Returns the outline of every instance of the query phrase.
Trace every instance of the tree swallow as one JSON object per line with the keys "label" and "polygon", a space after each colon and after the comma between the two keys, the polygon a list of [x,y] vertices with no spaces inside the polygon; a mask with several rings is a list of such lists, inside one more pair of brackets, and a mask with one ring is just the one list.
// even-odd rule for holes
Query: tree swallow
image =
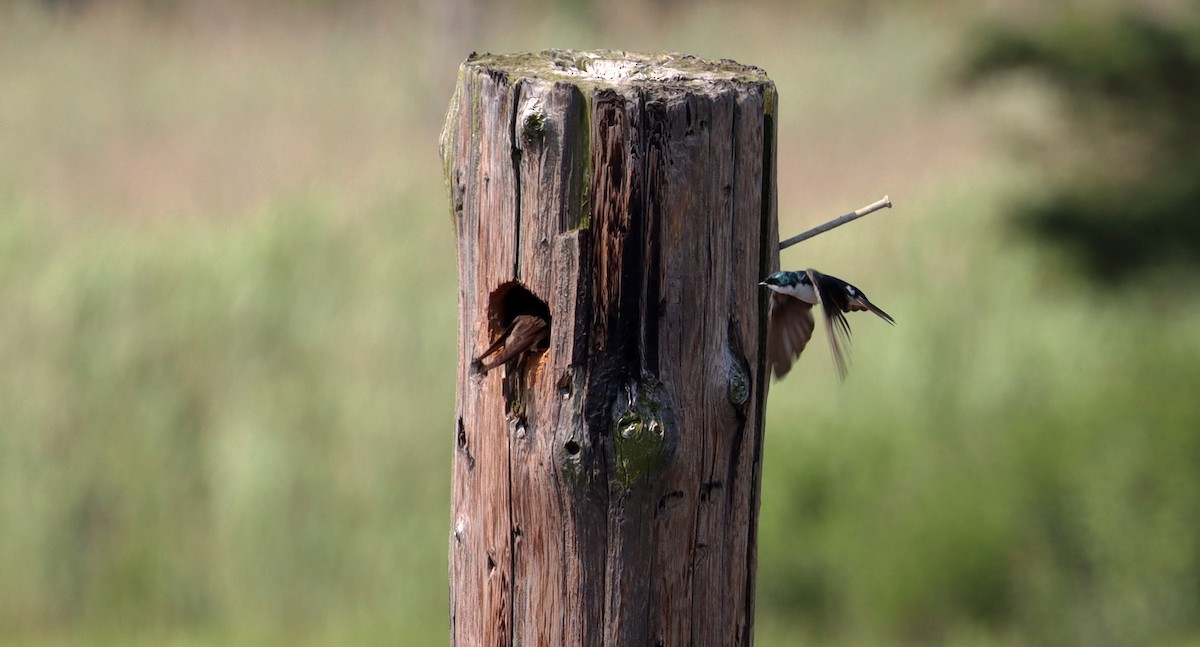
{"label": "tree swallow", "polygon": [[[513,321],[498,339],[473,361],[473,365],[478,372],[486,374],[490,369],[518,358],[527,351],[534,352],[545,350],[548,344],[549,326],[546,320],[535,315],[523,314],[515,317]],[[498,353],[494,359],[484,362],[487,357]]]}
{"label": "tree swallow", "polygon": [[783,377],[806,346],[814,329],[812,306],[820,303],[830,332],[829,339],[839,377],[844,380],[847,370],[847,362],[843,346],[849,346],[851,330],[844,313],[855,311],[870,311],[891,324],[896,324],[892,317],[870,302],[861,290],[842,280],[811,269],[801,271],[778,271],[759,284],[772,290],[767,346],[768,360],[777,379]]}

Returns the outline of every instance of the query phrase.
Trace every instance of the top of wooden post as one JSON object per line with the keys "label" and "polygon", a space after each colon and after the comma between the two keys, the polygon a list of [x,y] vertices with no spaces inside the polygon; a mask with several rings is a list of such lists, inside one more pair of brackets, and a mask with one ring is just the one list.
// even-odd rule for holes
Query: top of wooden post
{"label": "top of wooden post", "polygon": [[715,61],[678,53],[643,54],[614,50],[569,50],[552,49],[531,53],[495,54],[470,54],[463,67],[479,67],[503,72],[516,77],[541,79],[601,87],[616,87],[649,84],[660,86],[690,86],[698,89],[727,84],[737,85],[771,83],[766,73],[760,68],[725,59]]}

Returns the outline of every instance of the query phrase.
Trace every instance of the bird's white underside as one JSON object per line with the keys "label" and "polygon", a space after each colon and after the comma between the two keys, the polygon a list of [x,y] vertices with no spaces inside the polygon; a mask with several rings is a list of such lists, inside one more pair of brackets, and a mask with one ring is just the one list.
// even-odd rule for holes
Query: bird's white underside
{"label": "bird's white underside", "polygon": [[769,285],[770,289],[780,293],[800,300],[812,305],[820,303],[814,288],[811,284],[795,284],[797,285],[785,286]]}

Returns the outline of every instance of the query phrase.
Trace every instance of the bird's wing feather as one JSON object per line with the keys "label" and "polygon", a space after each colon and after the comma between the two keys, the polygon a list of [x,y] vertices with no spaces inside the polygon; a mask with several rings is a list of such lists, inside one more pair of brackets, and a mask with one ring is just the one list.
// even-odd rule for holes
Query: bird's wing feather
{"label": "bird's wing feather", "polygon": [[[548,334],[548,326],[546,321],[539,317],[532,315],[519,315],[514,320],[512,324],[495,344],[491,347],[475,361],[479,371],[485,374],[492,368],[506,363],[520,354],[540,343]],[[503,349],[496,358],[486,362],[483,359],[500,349],[502,345]]]}
{"label": "bird's wing feather", "polygon": [[857,311],[865,311],[873,313],[891,325],[895,325],[894,319],[881,309],[866,299],[865,294],[850,300],[850,309]]}
{"label": "bird's wing feather", "polygon": [[811,304],[776,292],[772,292],[770,319],[768,330],[767,350],[769,363],[776,378],[782,378],[790,369],[795,360],[805,348],[813,333],[814,323]]}
{"label": "bird's wing feather", "polygon": [[512,332],[515,326],[515,322],[507,327],[490,346],[475,359],[475,362],[480,363],[488,357],[501,349]]}
{"label": "bird's wing feather", "polygon": [[847,350],[850,344],[851,330],[849,323],[844,314],[849,309],[848,296],[840,287],[840,280],[822,274],[809,268],[807,271],[816,293],[829,329],[829,341],[839,379],[844,381],[848,371]]}

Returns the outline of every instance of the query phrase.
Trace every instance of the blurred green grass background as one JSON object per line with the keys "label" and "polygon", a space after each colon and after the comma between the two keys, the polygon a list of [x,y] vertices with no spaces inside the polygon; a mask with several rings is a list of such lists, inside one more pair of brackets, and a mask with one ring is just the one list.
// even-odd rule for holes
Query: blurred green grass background
{"label": "blurred green grass background", "polygon": [[1014,196],[1042,191],[1039,171],[1013,162],[995,135],[1015,119],[1034,129],[1054,121],[1042,95],[1029,85],[964,95],[947,82],[973,22],[995,13],[1037,13],[1037,5],[1013,0],[968,9],[946,2],[713,3],[430,2],[413,4],[112,2],[52,3],[0,2],[0,643],[16,645],[446,644],[446,561],[455,365],[456,277],[452,235],[436,142],[459,62],[468,52],[607,47],[731,58],[765,68],[779,87],[780,228],[787,235],[890,192],[898,207],[783,253],[785,266],[814,266],[851,280],[899,320],[895,329],[860,320],[850,380],[840,387],[821,341],[787,380],[774,386],[768,415],[759,562],[759,645],[1196,645],[1200,639],[1200,295],[1194,275],[1163,273],[1150,288],[1089,286],[1064,269],[1063,258],[1011,233],[1004,218]]}

